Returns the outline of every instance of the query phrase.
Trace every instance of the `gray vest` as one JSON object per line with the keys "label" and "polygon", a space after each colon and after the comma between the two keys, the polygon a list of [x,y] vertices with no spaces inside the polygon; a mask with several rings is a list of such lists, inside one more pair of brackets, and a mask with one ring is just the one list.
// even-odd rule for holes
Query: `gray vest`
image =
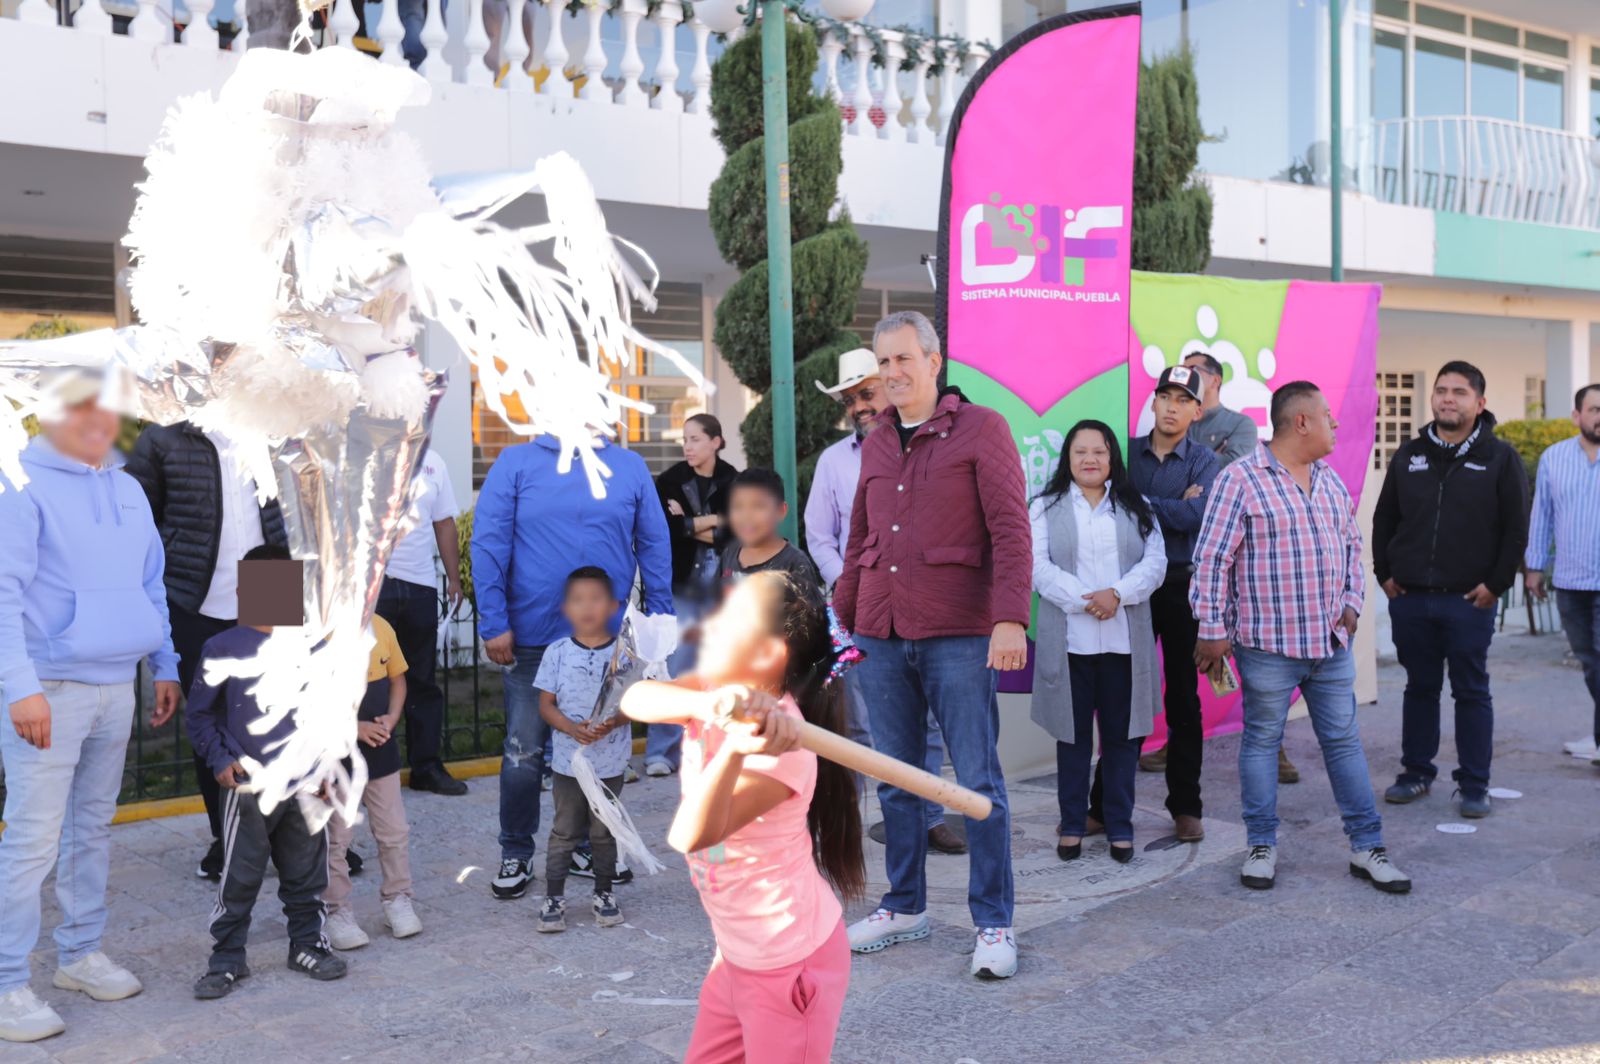
{"label": "gray vest", "polygon": [[[1035,665],[1030,717],[1059,741],[1071,744],[1076,741],[1068,662],[1066,613],[1046,599],[1039,597],[1035,633]],[[1158,661],[1149,603],[1121,606],[1126,613],[1132,662],[1132,698],[1128,738],[1150,735],[1160,704],[1161,688]],[[1064,496],[1046,507],[1049,557],[1054,565],[1076,575],[1078,532],[1071,500]],[[1115,512],[1120,571],[1125,574],[1143,558],[1145,547],[1136,519],[1120,507]]]}

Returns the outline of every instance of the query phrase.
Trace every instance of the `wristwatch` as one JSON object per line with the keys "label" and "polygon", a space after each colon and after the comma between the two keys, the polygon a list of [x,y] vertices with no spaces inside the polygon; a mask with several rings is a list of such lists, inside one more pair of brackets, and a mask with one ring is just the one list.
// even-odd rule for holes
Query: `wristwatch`
{"label": "wristwatch", "polygon": [[1120,592],[1114,587],[1109,589],[1116,599],[1120,603],[1122,599]]}

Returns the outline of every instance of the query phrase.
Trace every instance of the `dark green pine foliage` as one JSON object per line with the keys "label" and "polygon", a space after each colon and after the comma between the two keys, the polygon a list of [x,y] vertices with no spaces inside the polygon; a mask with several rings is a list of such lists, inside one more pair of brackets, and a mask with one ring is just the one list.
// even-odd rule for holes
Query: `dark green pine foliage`
{"label": "dark green pine foliage", "polygon": [[[842,168],[840,115],[834,103],[812,91],[819,49],[813,30],[791,21],[787,28],[796,427],[799,478],[795,497],[806,497],[817,454],[837,435],[841,412],[836,403],[816,390],[811,381],[836,379],[838,355],[861,344],[846,328],[853,316],[869,252],[845,213],[830,221]],[[711,105],[717,136],[728,157],[710,192],[709,219],[721,255],[742,273],[717,307],[714,341],[742,384],[763,395],[740,427],[750,465],[772,465],[771,357],[766,234],[760,33],[749,33],[728,48],[712,68]]]}
{"label": "dark green pine foliage", "polygon": [[1141,65],[1136,125],[1131,260],[1133,269],[1173,273],[1201,273],[1209,262],[1212,200],[1207,186],[1194,178],[1199,146],[1205,137],[1198,114],[1198,90],[1191,51],[1181,50]]}

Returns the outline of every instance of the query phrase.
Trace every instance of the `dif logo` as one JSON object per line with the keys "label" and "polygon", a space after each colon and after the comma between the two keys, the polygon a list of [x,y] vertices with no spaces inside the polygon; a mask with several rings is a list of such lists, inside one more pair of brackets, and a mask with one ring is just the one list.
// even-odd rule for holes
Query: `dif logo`
{"label": "dif logo", "polygon": [[[988,203],[975,203],[968,208],[961,222],[961,280],[965,286],[1008,285],[1027,280],[1037,270],[1036,282],[1049,285],[1084,286],[1086,260],[1115,258],[1118,247],[1118,235],[1124,226],[1123,206],[1089,206],[1073,210],[1050,204],[1004,203],[1001,193],[990,195]],[[980,226],[986,227],[988,239],[980,249]],[[1109,230],[1116,232],[1111,235],[1090,235]],[[1006,255],[1005,261],[992,261]]]}

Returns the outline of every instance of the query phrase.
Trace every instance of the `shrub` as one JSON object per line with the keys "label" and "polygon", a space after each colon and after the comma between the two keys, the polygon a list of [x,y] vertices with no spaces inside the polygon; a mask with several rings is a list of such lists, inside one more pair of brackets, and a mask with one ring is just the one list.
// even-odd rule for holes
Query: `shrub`
{"label": "shrub", "polygon": [[1501,422],[1496,427],[1496,434],[1517,449],[1525,466],[1530,483],[1535,480],[1539,459],[1549,446],[1577,435],[1578,429],[1570,419],[1530,419]]}
{"label": "shrub", "polygon": [[[721,256],[741,270],[748,270],[766,258],[766,208],[764,144],[758,139],[745,144],[731,155],[710,190],[709,217]],[[823,230],[837,195],[837,184],[842,168],[841,144],[842,124],[838,109],[826,100],[824,109],[795,123],[791,129],[791,239],[798,243]]]}
{"label": "shrub", "polygon": [[1192,177],[1198,161],[1198,146],[1206,139],[1198,115],[1198,89],[1191,52],[1183,49],[1148,63],[1141,63],[1136,123],[1131,260],[1133,269],[1163,272],[1200,273],[1209,262],[1212,201],[1208,189]]}
{"label": "shrub", "polygon": [[476,610],[475,590],[472,579],[472,566],[470,548],[472,537],[474,517],[474,510],[469,508],[460,514],[456,519],[460,566],[460,576],[463,593]]}

